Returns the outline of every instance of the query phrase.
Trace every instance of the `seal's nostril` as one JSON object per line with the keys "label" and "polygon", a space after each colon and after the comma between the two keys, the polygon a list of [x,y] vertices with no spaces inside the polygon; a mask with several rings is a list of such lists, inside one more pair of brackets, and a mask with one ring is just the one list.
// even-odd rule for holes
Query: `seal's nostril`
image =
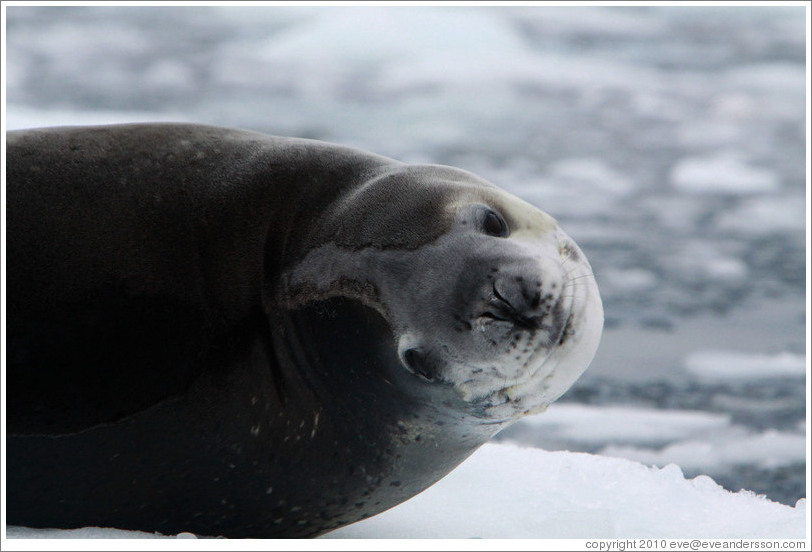
{"label": "seal's nostril", "polygon": [[520,328],[534,330],[539,328],[541,320],[534,311],[540,300],[539,293],[531,298],[526,295],[521,286],[514,286],[500,292],[495,281],[492,286],[492,298],[487,302],[490,310],[482,314],[483,317],[509,322]]}
{"label": "seal's nostril", "polygon": [[540,292],[536,292],[532,297],[531,302],[530,300],[530,305],[533,310],[538,309],[541,300],[541,296]]}
{"label": "seal's nostril", "polygon": [[426,356],[416,349],[409,349],[403,353],[403,359],[408,369],[428,381],[434,381],[436,375],[435,372],[430,365]]}

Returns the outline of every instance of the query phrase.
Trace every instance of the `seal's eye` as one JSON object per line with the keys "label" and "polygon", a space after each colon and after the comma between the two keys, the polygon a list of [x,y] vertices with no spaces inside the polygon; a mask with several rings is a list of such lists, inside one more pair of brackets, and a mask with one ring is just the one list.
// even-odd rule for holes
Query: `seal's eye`
{"label": "seal's eye", "polygon": [[501,215],[491,210],[487,210],[484,215],[482,226],[484,232],[489,235],[496,237],[505,237],[508,235],[509,231],[507,224]]}

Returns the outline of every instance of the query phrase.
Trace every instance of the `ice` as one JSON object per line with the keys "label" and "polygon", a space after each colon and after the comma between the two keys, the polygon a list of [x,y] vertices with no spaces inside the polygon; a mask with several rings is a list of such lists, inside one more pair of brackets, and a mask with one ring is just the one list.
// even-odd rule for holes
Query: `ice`
{"label": "ice", "polygon": [[732,258],[718,258],[710,261],[706,266],[707,273],[711,279],[718,280],[743,280],[748,274],[747,264],[738,259]]}
{"label": "ice", "polygon": [[653,78],[633,66],[605,59],[577,58],[529,49],[504,14],[490,9],[478,10],[397,8],[388,10],[337,9],[320,12],[316,17],[258,45],[259,58],[284,74],[305,93],[321,95],[336,91],[341,84],[360,77],[366,81],[362,86],[394,94],[411,91],[428,98],[437,97],[440,89],[476,86],[479,94],[489,89],[506,91],[505,86],[516,82],[566,88],[577,86],[625,86],[629,80],[656,82]]}
{"label": "ice", "polygon": [[193,85],[195,79],[192,68],[187,65],[174,60],[158,60],[147,68],[143,76],[143,83],[145,87],[164,93],[175,91],[182,91]]}
{"label": "ice", "polygon": [[796,464],[804,464],[806,455],[805,436],[799,433],[791,433],[770,430],[758,434],[747,436],[736,435],[731,432],[708,440],[689,440],[670,444],[659,450],[630,446],[613,445],[605,447],[599,452],[603,455],[625,458],[651,465],[664,466],[672,463],[679,465],[684,469],[698,471],[702,473],[719,473],[733,466],[751,465],[764,469],[769,469]]}
{"label": "ice", "polygon": [[678,189],[685,192],[703,194],[745,194],[775,191],[779,185],[779,180],[773,171],[753,165],[743,160],[736,154],[729,152],[723,152],[705,156],[688,157],[679,160],[671,170],[671,182]]}
{"label": "ice", "polygon": [[179,113],[172,114],[142,111],[142,112],[107,110],[84,111],[73,109],[60,109],[56,108],[44,110],[9,104],[7,108],[7,116],[6,127],[9,131],[13,130],[40,127],[55,126],[92,125],[145,122],[162,121],[185,122],[192,122],[189,117]]}
{"label": "ice", "polygon": [[700,281],[719,282],[732,284],[742,280],[749,272],[747,265],[744,261],[723,249],[728,244],[713,244],[700,240],[686,240],[672,251],[663,255],[664,264],[675,274],[679,274],[686,279],[695,283]]}
{"label": "ice", "polygon": [[632,269],[610,269],[602,271],[598,280],[601,285],[605,284],[610,286],[615,290],[631,293],[635,293],[641,290],[654,288],[657,284],[657,278],[655,274],[647,270],[631,268]]}
{"label": "ice", "polygon": [[[444,479],[416,497],[377,516],[329,533],[326,538],[390,539],[505,538],[547,539],[559,538],[804,538],[806,507],[804,499],[792,507],[776,503],[747,491],[732,493],[723,489],[707,476],[687,480],[676,464],[654,469],[630,460],[580,453],[546,451],[499,444],[486,444]],[[95,528],[67,531],[41,530],[12,527],[8,531],[9,538],[156,538],[154,534]],[[247,546],[267,547],[260,540]]]}
{"label": "ice", "polygon": [[724,77],[729,85],[740,88],[754,90],[767,94],[779,95],[800,93],[806,81],[806,77],[804,69],[796,64],[784,63],[765,63],[761,64],[744,65],[729,71]]}
{"label": "ice", "polygon": [[135,531],[131,531],[109,528],[90,527],[75,529],[37,529],[33,528],[9,526],[6,533],[7,539],[128,539],[137,538],[142,539],[183,538],[196,537],[189,533],[182,533],[172,537],[160,534]]}
{"label": "ice", "polygon": [[[271,38],[258,48],[258,57],[279,66],[289,65],[295,60],[299,75],[305,73],[300,69],[334,67],[345,71],[345,62],[357,67],[384,64],[388,67],[403,64],[409,69],[427,59],[441,59],[437,66],[444,66],[441,60],[487,59],[494,55],[492,44],[499,44],[500,52],[520,52],[525,49],[503,19],[490,17],[480,11],[429,10],[409,8],[399,8],[388,10],[361,10],[350,7],[319,11],[309,22],[291,27],[288,31]],[[366,31],[362,34],[358,33],[359,28]],[[423,72],[408,71],[419,75]]]}
{"label": "ice", "polygon": [[767,470],[805,464],[805,431],[793,427],[788,431],[757,431],[733,422],[734,416],[749,415],[763,416],[766,412],[786,409],[786,404],[771,404],[767,401],[749,400],[748,404],[722,396],[713,404],[724,411],[715,413],[686,410],[665,410],[635,407],[609,406],[588,406],[570,403],[554,404],[543,414],[524,418],[497,436],[497,442],[554,450],[587,451],[613,457],[624,458],[662,467],[674,463],[695,474],[721,475],[743,466]]}
{"label": "ice", "polygon": [[364,538],[383,536],[399,538],[603,538],[649,537],[668,538],[803,538],[806,503],[801,502],[794,508],[772,502],[748,492],[729,493],[705,477],[687,481],[678,467],[671,465],[663,469],[651,468],[632,461],[580,453],[554,452],[491,444],[484,447],[438,484],[402,505],[377,516],[331,533],[327,537]]}
{"label": "ice", "polygon": [[[683,121],[676,129],[677,138],[680,144],[690,149],[709,150],[725,147],[742,142],[746,138],[745,134],[746,130],[743,126],[734,122],[714,118],[710,120],[693,120]],[[740,111],[742,102],[738,101],[734,99],[719,103],[718,109],[726,112],[730,110]]]}
{"label": "ice", "polygon": [[587,11],[570,7],[558,7],[553,10],[541,10],[530,8],[514,8],[511,13],[526,25],[532,25],[534,30],[547,36],[563,35],[592,36],[618,38],[646,38],[655,37],[664,31],[667,24],[662,12],[631,12],[601,7]]}
{"label": "ice", "polygon": [[788,377],[803,378],[806,373],[806,362],[804,356],[787,352],[772,355],[754,354],[745,354],[733,351],[715,350],[705,350],[692,353],[685,358],[684,365],[685,370],[698,379],[705,382],[723,382],[733,380],[757,380],[780,377]]}
{"label": "ice", "polygon": [[692,228],[698,226],[699,220],[703,217],[707,207],[693,197],[681,195],[658,195],[646,199],[641,202],[643,208],[657,218],[658,223],[673,233],[683,230],[687,227]]}
{"label": "ice", "polygon": [[[640,443],[663,443],[684,438],[703,432],[723,430],[731,424],[729,415],[695,411],[659,410],[627,406],[605,406],[601,407],[563,403],[551,405],[545,413],[524,418],[511,428],[512,438],[541,447],[539,440],[550,441],[560,439],[587,444],[597,444],[611,442]],[[531,440],[534,435],[537,439],[534,444]]]}
{"label": "ice", "polygon": [[631,193],[635,188],[634,184],[629,178],[625,177],[602,160],[593,158],[566,158],[552,164],[549,169],[550,173],[550,179],[563,187],[569,187],[580,184],[585,188],[592,188],[581,190],[581,193],[598,192],[617,194],[622,196]]}
{"label": "ice", "polygon": [[721,230],[751,236],[760,236],[778,233],[795,233],[805,229],[805,202],[802,196],[788,195],[781,197],[773,197],[753,199],[746,199],[740,204],[728,210],[720,211],[716,216],[715,225]]}

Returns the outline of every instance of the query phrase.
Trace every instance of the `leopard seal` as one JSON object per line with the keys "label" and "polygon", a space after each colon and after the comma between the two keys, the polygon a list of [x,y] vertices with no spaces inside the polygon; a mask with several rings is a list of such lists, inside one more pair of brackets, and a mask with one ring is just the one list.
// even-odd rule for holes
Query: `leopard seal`
{"label": "leopard seal", "polygon": [[524,415],[542,410],[573,383],[590,363],[600,338],[604,316],[597,287],[585,255],[550,216],[468,172],[447,166],[411,165],[336,144],[185,123],[24,129],[7,133],[7,523],[35,527],[105,526],[170,534],[182,532],[233,537],[313,537],[388,509],[434,484],[498,431]]}

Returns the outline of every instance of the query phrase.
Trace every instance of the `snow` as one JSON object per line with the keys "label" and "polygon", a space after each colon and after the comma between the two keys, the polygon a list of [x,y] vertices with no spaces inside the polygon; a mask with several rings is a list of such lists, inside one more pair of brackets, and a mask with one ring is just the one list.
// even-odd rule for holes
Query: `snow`
{"label": "snow", "polygon": [[733,351],[715,350],[693,352],[685,360],[684,367],[692,375],[698,379],[707,382],[723,382],[733,380],[759,380],[778,377],[793,377],[801,379],[806,375],[806,361],[804,356],[785,352],[774,355],[752,354],[745,354]]}
{"label": "snow", "polygon": [[747,492],[734,494],[724,490],[706,477],[687,480],[675,464],[662,469],[651,468],[635,462],[580,453],[549,452],[506,445],[486,445],[439,484],[398,507],[383,514],[331,533],[330,537],[361,538],[382,535],[395,538],[684,538],[801,538],[804,533],[805,502],[793,508],[775,503]]}
{"label": "snow", "polygon": [[[482,538],[489,539],[520,538],[529,539],[656,538],[804,538],[806,505],[803,499],[793,507],[777,503],[747,491],[733,493],[725,490],[706,475],[687,480],[677,465],[655,468],[629,460],[582,453],[552,452],[502,444],[486,444],[444,479],[416,497],[377,516],[329,533],[327,539],[461,539]],[[10,527],[8,538],[157,538],[155,534],[92,528],[70,531],[41,530]]]}
{"label": "snow", "polygon": [[9,526],[5,535],[9,539],[129,539],[133,538],[148,539],[175,538],[181,539],[186,538],[198,538],[190,533],[183,533],[170,537],[156,533],[151,533],[135,531],[131,531],[109,528],[90,527],[75,529],[38,529],[23,527]]}

